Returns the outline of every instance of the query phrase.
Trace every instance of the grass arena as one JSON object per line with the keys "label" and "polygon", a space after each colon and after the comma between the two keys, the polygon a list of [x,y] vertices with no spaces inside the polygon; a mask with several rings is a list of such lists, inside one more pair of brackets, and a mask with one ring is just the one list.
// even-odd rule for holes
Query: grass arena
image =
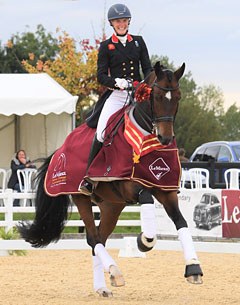
{"label": "grass arena", "polygon": [[93,290],[91,250],[32,250],[27,252],[27,256],[14,256],[0,257],[1,283],[0,305],[56,305],[105,304],[122,305],[126,304],[139,305],[161,304],[166,305],[212,305],[239,304],[240,296],[239,286],[240,282],[240,254],[234,254],[198,253],[204,275],[202,285],[193,285],[186,282],[183,276],[185,266],[181,251],[164,251],[154,250],[148,253],[145,258],[123,258],[118,257],[119,250],[108,250],[116,261],[125,278],[126,283],[125,287],[111,287],[106,273],[108,287],[113,293],[113,298],[107,298],[99,297]]}

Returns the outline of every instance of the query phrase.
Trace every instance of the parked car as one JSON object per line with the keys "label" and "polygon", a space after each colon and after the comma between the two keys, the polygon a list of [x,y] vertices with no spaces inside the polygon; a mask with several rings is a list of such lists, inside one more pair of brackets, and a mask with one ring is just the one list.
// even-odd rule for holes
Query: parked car
{"label": "parked car", "polygon": [[214,194],[208,193],[204,193],[206,194],[203,194],[199,204],[196,205],[194,209],[193,215],[193,219],[195,223],[197,228],[201,226],[205,227],[209,230],[211,229],[214,224],[219,225],[220,225],[222,221],[221,214],[221,204],[219,201],[218,197]]}
{"label": "parked car", "polygon": [[206,161],[213,160],[219,162],[240,162],[240,141],[216,141],[212,142],[208,142],[203,144],[195,149],[195,150],[189,159],[189,161]]}

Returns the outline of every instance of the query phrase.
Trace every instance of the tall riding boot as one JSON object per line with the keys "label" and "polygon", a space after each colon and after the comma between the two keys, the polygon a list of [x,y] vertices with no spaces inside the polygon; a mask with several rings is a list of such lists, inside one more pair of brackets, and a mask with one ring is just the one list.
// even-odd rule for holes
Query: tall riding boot
{"label": "tall riding boot", "polygon": [[[96,134],[95,134],[90,151],[86,172],[87,173],[89,168],[91,164],[95,158],[96,156],[99,152],[103,144],[103,143],[98,141],[97,138]],[[86,181],[81,185],[80,190],[81,190],[83,194],[87,195],[91,195],[92,193],[92,185],[90,182]]]}

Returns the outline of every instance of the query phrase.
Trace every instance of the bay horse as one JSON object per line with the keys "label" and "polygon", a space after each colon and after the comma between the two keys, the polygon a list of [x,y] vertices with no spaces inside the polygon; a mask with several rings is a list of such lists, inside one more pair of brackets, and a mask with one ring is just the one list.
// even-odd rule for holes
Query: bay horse
{"label": "bay horse", "polygon": [[[152,249],[156,242],[156,230],[155,209],[153,196],[161,203],[177,229],[179,239],[181,243],[186,263],[184,275],[188,282],[195,284],[202,283],[202,272],[188,228],[187,223],[179,209],[177,197],[180,172],[180,163],[178,158],[179,173],[177,186],[166,190],[156,186],[147,186],[143,183],[129,179],[121,179],[109,182],[100,181],[95,187],[92,198],[79,193],[70,194],[86,227],[86,237],[88,245],[92,248],[93,270],[93,288],[100,296],[111,297],[112,293],[107,287],[104,275],[104,270],[109,273],[112,286],[121,286],[125,284],[123,276],[116,263],[105,248],[105,244],[109,236],[113,231],[120,215],[127,203],[140,203],[141,228],[142,232],[137,238],[138,249],[145,252]],[[174,128],[174,121],[176,116],[181,95],[179,81],[185,71],[185,62],[176,72],[163,67],[158,61],[154,69],[140,85],[140,89],[135,92],[135,103],[131,105],[132,115],[141,128],[148,133],[154,135],[158,143],[168,148],[175,141]],[[21,236],[34,247],[46,247],[49,243],[58,241],[68,218],[68,209],[71,202],[68,194],[62,194],[56,197],[49,196],[45,190],[45,178],[52,156],[49,156],[39,170],[35,205],[36,209],[35,217],[32,223],[22,221],[17,227]],[[100,223],[98,227],[95,225],[92,207],[93,198],[100,210]],[[177,154],[177,146],[173,149]],[[170,94],[169,99],[166,93]]]}

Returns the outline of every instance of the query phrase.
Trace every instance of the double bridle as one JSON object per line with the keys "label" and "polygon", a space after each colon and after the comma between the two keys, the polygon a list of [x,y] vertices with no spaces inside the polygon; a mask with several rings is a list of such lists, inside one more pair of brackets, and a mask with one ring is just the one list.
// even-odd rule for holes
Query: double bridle
{"label": "double bridle", "polygon": [[156,124],[156,123],[163,122],[174,122],[176,114],[169,116],[163,116],[155,117],[154,110],[154,106],[153,93],[154,87],[156,87],[164,91],[165,92],[165,96],[168,92],[172,92],[178,90],[180,86],[181,85],[177,84],[178,85],[172,88],[173,87],[164,87],[160,86],[156,81],[157,79],[156,77],[152,85],[150,86],[152,89],[150,97],[151,115],[151,120],[153,125],[153,129]]}

